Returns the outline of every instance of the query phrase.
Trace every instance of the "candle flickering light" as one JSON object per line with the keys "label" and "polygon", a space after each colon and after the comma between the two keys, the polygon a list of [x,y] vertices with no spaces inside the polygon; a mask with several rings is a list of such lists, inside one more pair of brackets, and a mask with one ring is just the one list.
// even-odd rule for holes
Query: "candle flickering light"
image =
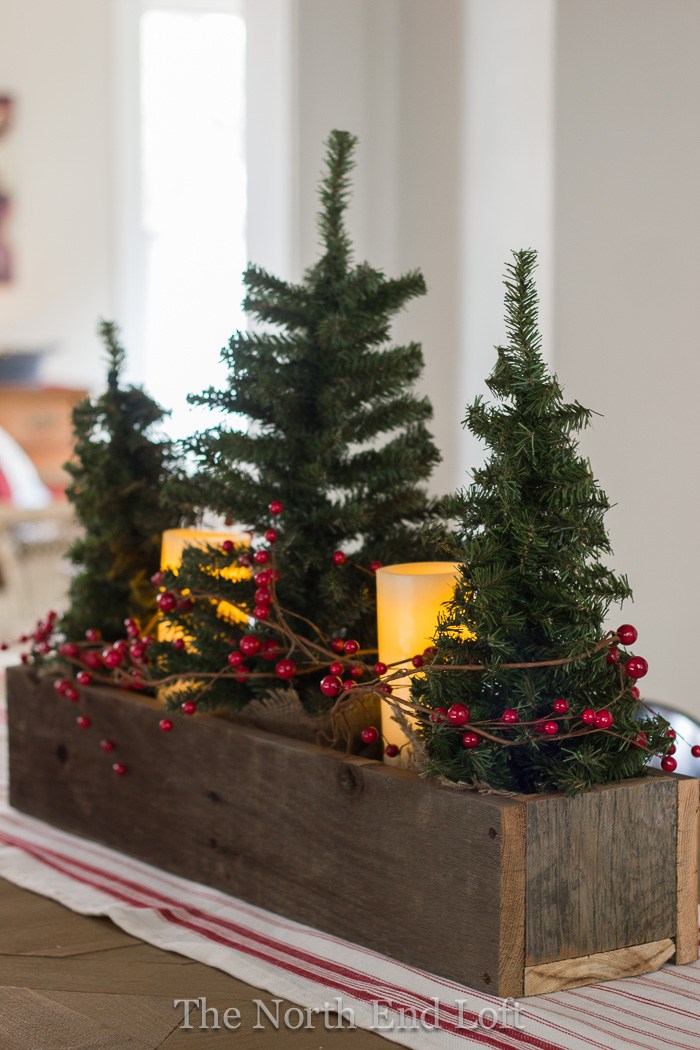
{"label": "candle flickering light", "polygon": [[[162,535],[161,558],[161,569],[177,572],[182,562],[184,548],[195,546],[203,549],[211,545],[220,545],[229,540],[237,546],[243,545],[248,546],[250,542],[250,534],[206,529],[177,528],[164,531]],[[217,609],[217,615],[230,622],[247,622],[246,615],[227,602],[221,601]],[[232,565],[221,571],[220,575],[228,580],[242,579],[249,575],[249,570],[239,565]],[[159,641],[173,641],[181,632],[161,622],[158,629]]]}
{"label": "candle flickering light", "polygon": [[[380,567],[376,573],[379,660],[388,665],[401,665],[411,669],[413,655],[420,654],[432,644],[441,606],[452,597],[459,572],[459,564],[450,562],[417,562]],[[385,745],[402,748],[398,757],[384,759],[394,765],[406,765],[408,757],[407,737],[393,718],[393,709],[390,703],[383,699],[381,717],[382,732]],[[394,697],[407,699],[410,695],[410,682],[393,687]]]}

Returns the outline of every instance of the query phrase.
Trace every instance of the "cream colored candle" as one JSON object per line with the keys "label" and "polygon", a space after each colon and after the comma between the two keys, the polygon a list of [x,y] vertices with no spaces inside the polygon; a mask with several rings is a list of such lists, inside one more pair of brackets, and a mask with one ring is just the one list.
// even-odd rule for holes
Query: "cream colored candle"
{"label": "cream colored candle", "polygon": [[[181,564],[184,548],[193,546],[203,548],[211,545],[219,545],[228,540],[237,545],[249,545],[251,536],[247,533],[238,533],[230,531],[219,531],[204,529],[180,528],[167,530],[162,535],[161,560],[161,569],[177,572]],[[228,602],[220,602],[216,614],[230,622],[245,622],[247,617]],[[249,574],[248,570],[238,565],[233,565],[220,571],[223,578],[234,580],[244,578]],[[176,630],[161,623],[158,630],[159,641],[173,640],[179,634]]]}
{"label": "cream colored candle", "polygon": [[[413,655],[422,653],[433,641],[441,606],[452,597],[459,572],[459,564],[450,562],[417,562],[381,567],[376,571],[379,660],[387,665],[398,663],[410,668]],[[407,745],[407,737],[392,718],[393,710],[389,703],[382,701],[382,732],[385,744]],[[410,694],[410,681],[406,678],[406,684],[393,685],[393,694],[398,697],[408,698]],[[384,759],[394,764],[406,764],[408,748],[404,746],[399,759]]]}

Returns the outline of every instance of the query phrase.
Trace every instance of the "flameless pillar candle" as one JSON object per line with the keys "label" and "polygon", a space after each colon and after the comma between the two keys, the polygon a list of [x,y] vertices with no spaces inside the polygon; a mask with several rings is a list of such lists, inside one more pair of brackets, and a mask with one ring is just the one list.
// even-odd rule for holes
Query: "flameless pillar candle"
{"label": "flameless pillar candle", "polygon": [[[450,562],[418,562],[381,567],[376,571],[379,661],[389,665],[397,662],[412,668],[411,659],[432,644],[441,606],[452,597],[460,565]],[[399,747],[408,743],[405,734],[392,718],[393,710],[389,703],[382,701],[381,725],[385,744],[394,744]],[[393,694],[399,698],[408,698],[410,694],[410,682],[407,677],[406,684],[393,685]],[[400,759],[386,760],[394,764],[406,764],[407,748],[403,749]]]}
{"label": "flameless pillar candle", "polygon": [[[200,530],[184,528],[167,530],[162,534],[161,569],[177,572],[182,561],[183,550],[187,547],[194,546],[202,548],[229,540],[238,545],[249,545],[251,536],[247,533],[237,533],[229,531]],[[216,613],[224,619],[243,623],[247,618],[229,603],[221,602]],[[235,565],[221,571],[221,575],[228,579],[239,579],[248,575],[248,570]],[[158,633],[159,641],[173,640],[178,632],[172,628],[160,623]]]}

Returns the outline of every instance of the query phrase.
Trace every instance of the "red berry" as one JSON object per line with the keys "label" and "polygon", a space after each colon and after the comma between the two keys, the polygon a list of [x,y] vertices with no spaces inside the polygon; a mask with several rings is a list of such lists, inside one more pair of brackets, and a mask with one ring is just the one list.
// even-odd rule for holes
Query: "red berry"
{"label": "red berry", "polygon": [[173,723],[170,719],[164,718],[159,721],[159,728],[164,732],[170,732],[173,728]]}
{"label": "red berry", "polygon": [[448,711],[443,707],[436,707],[430,715],[430,720],[434,723],[443,723],[447,721]]}
{"label": "red berry", "polygon": [[[133,643],[129,648],[128,653],[135,662],[144,661],[146,656],[146,646],[140,641]],[[184,641],[180,639],[183,643],[184,646]]]}
{"label": "red berry", "polygon": [[66,699],[71,702],[77,702],[79,698],[79,692],[73,685],[69,685],[64,691],[63,694]]}
{"label": "red berry", "polygon": [[557,722],[549,720],[543,723],[542,730],[545,734],[549,735],[553,735],[557,734],[559,728]]}
{"label": "red berry", "polygon": [[345,641],[343,645],[343,651],[349,655],[353,655],[358,652],[360,647],[359,643],[355,640],[350,639]]}
{"label": "red berry", "polygon": [[438,650],[436,646],[430,646],[423,650],[423,656],[425,660],[429,660],[434,658],[437,654]]}
{"label": "red berry", "polygon": [[76,723],[80,729],[88,729],[91,725],[91,720],[88,716],[84,715],[79,715],[76,719]]}
{"label": "red berry", "polygon": [[596,711],[594,725],[598,728],[609,728],[613,723],[614,719],[612,713],[607,710],[601,710],[597,712]]}
{"label": "red berry", "polygon": [[253,580],[257,587],[267,587],[271,581],[271,574],[269,570],[263,570],[254,574]]}
{"label": "red berry", "polygon": [[632,745],[636,749],[646,749],[647,743],[647,734],[641,730],[637,735]]}
{"label": "red berry", "polygon": [[238,667],[234,672],[233,676],[235,680],[242,683],[248,681],[250,674],[250,670],[245,667]]}
{"label": "red berry", "polygon": [[280,574],[279,570],[275,568],[271,568],[269,571],[271,581],[278,582],[280,578]]}
{"label": "red berry", "polygon": [[280,650],[279,644],[273,639],[268,639],[262,642],[259,652],[260,656],[265,660],[270,662],[276,660],[279,654]]}
{"label": "red berry", "polygon": [[109,739],[102,739],[100,742],[100,747],[103,752],[112,752],[115,748],[115,744],[113,740]]}
{"label": "red berry", "polygon": [[[378,569],[382,567],[382,562],[376,560],[370,562],[369,568],[372,573],[376,573]],[[392,746],[394,745],[389,745]],[[388,754],[388,749],[387,752]],[[398,749],[397,752],[398,754]]]}
{"label": "red berry", "polygon": [[238,667],[244,663],[245,657],[242,652],[236,651],[231,651],[227,657],[227,661],[231,667]]}
{"label": "red berry", "polygon": [[222,549],[224,553],[231,553],[234,548],[234,544],[232,540],[228,539],[222,542]]}
{"label": "red berry", "polygon": [[278,531],[273,528],[267,529],[264,534],[264,538],[268,543],[273,544],[278,540],[279,536]]}
{"label": "red berry", "polygon": [[253,560],[249,554],[244,554],[239,557],[238,561],[240,566],[246,568],[250,568],[253,564]]}
{"label": "red berry", "polygon": [[385,748],[385,752],[386,756],[391,758],[399,756],[400,751],[399,747],[394,744],[388,744]]}
{"label": "red berry", "polygon": [[253,559],[256,564],[265,565],[269,560],[270,556],[268,551],[264,550],[258,550],[253,554]]}
{"label": "red berry", "polygon": [[161,611],[165,613],[173,611],[177,605],[177,598],[175,594],[168,591],[166,591],[159,594],[156,599],[156,603]]}
{"label": "red berry", "polygon": [[672,744],[671,746],[667,748],[665,753],[668,755],[673,755],[675,754],[677,749],[676,748],[675,744]]}
{"label": "red berry", "polygon": [[508,724],[514,724],[519,722],[519,716],[517,710],[513,709],[506,709],[501,716],[501,722]]}
{"label": "red berry", "polygon": [[626,646],[634,644],[638,637],[638,632],[636,628],[629,624],[623,624],[618,628],[617,633],[620,643]]}
{"label": "red berry", "polygon": [[55,692],[59,695],[65,695],[66,691],[71,685],[71,681],[66,678],[60,678],[55,680],[53,686]]}
{"label": "red berry", "polygon": [[596,718],[596,713],[594,709],[588,708],[583,711],[581,715],[581,720],[585,723],[589,725],[595,724]]}
{"label": "red berry", "polygon": [[173,648],[178,651],[184,650],[185,646],[185,642],[183,638],[180,637],[173,639],[172,644]]}
{"label": "red berry", "polygon": [[635,656],[630,658],[625,665],[625,670],[628,676],[634,679],[638,679],[645,676],[648,671],[648,663],[644,658]]}
{"label": "red berry", "polygon": [[181,704],[181,708],[182,712],[186,715],[193,715],[197,709],[197,705],[195,701],[188,700],[190,701],[185,701]]}
{"label": "red berry", "polygon": [[256,605],[253,609],[252,614],[253,618],[264,621],[268,619],[272,613],[269,605]]}
{"label": "red berry", "polygon": [[323,694],[328,697],[336,697],[342,690],[343,684],[340,678],[334,675],[327,675],[320,681],[320,689]]}
{"label": "red berry", "polygon": [[113,648],[103,650],[102,655],[102,659],[105,666],[112,669],[121,665],[123,661],[122,653],[118,650]]}
{"label": "red berry", "polygon": [[388,695],[393,693],[393,688],[390,684],[386,683],[380,683],[376,688],[377,692]]}
{"label": "red berry", "polygon": [[102,666],[102,661],[99,653],[93,650],[89,650],[82,654],[82,662],[93,670],[99,670]]}
{"label": "red berry", "polygon": [[[342,682],[344,691],[348,691],[356,687],[356,682],[352,679],[348,679]],[[378,691],[382,691],[382,686],[378,687]]]}
{"label": "red berry", "polygon": [[164,573],[161,571],[156,571],[150,576],[150,581],[154,587],[159,587],[162,585],[164,578]]}
{"label": "red berry", "polygon": [[255,592],[254,597],[254,603],[258,605],[270,604],[272,597],[271,590],[267,587],[258,587]]}
{"label": "red berry", "polygon": [[242,653],[247,656],[253,656],[257,654],[261,647],[261,640],[255,635],[248,634],[242,637],[239,644],[239,647]]}
{"label": "red berry", "polygon": [[414,655],[412,658],[412,665],[416,668],[422,667],[424,663],[424,659],[422,655]]}
{"label": "red berry", "polygon": [[186,612],[192,610],[194,607],[194,603],[191,597],[186,596],[178,599],[177,606],[178,611],[182,611]]}
{"label": "red berry", "polygon": [[335,652],[342,653],[344,650],[344,640],[341,638],[333,638],[330,642],[330,646]]}
{"label": "red berry", "polygon": [[102,634],[100,630],[95,628],[88,628],[85,633],[86,639],[90,642],[99,642],[102,638]]}
{"label": "red berry", "polygon": [[349,673],[351,677],[356,679],[361,677],[364,673],[364,667],[361,665],[354,665],[350,667]]}
{"label": "red berry", "polygon": [[700,745],[695,745],[691,747],[691,755],[695,758],[700,758]]}
{"label": "red berry", "polygon": [[661,759],[660,765],[662,769],[666,772],[674,772],[677,767],[677,761],[672,756],[667,756]]}
{"label": "red berry", "polygon": [[63,656],[69,659],[74,659],[78,657],[80,653],[79,646],[73,642],[68,642],[59,646],[59,653]]}
{"label": "red berry", "polygon": [[296,663],[290,659],[283,659],[278,661],[275,668],[275,672],[278,677],[284,680],[288,680],[294,677],[297,671]]}
{"label": "red berry", "polygon": [[562,698],[558,698],[553,701],[552,708],[555,713],[560,714],[566,714],[569,710],[569,704],[567,700]]}
{"label": "red berry", "polygon": [[639,700],[641,695],[638,687],[633,686],[628,689],[628,693],[631,699],[635,701]]}
{"label": "red berry", "polygon": [[282,502],[278,500],[272,500],[269,505],[269,509],[270,513],[274,515],[278,515],[282,513],[284,506]]}
{"label": "red berry", "polygon": [[388,669],[387,665],[380,661],[375,663],[373,670],[376,676],[380,676],[386,673]]}
{"label": "red berry", "polygon": [[470,721],[470,711],[464,704],[452,704],[447,710],[447,716],[450,723],[457,727],[464,725]]}
{"label": "red berry", "polygon": [[369,726],[362,729],[360,735],[362,742],[369,745],[375,743],[377,740],[379,735],[377,729],[373,726]]}
{"label": "red berry", "polygon": [[463,734],[462,737],[462,743],[465,748],[470,749],[476,748],[480,742],[480,738],[478,734],[470,731]]}
{"label": "red berry", "polygon": [[329,674],[335,676],[339,676],[343,674],[344,668],[343,664],[339,662],[332,662],[329,667]]}
{"label": "red berry", "polygon": [[610,665],[615,665],[619,660],[620,655],[618,649],[614,646],[610,646],[606,655],[606,663]]}
{"label": "red berry", "polygon": [[115,762],[112,766],[112,770],[115,775],[122,776],[127,773],[127,769],[126,765],[122,762]]}
{"label": "red berry", "polygon": [[342,551],[338,550],[333,553],[332,558],[333,563],[337,566],[343,566],[347,561],[347,555]]}
{"label": "red berry", "polygon": [[83,686],[87,686],[91,684],[92,680],[92,675],[88,671],[80,670],[76,675],[76,680],[79,684]]}
{"label": "red berry", "polygon": [[676,731],[671,728],[669,728],[666,734],[667,738],[674,740],[676,739]]}

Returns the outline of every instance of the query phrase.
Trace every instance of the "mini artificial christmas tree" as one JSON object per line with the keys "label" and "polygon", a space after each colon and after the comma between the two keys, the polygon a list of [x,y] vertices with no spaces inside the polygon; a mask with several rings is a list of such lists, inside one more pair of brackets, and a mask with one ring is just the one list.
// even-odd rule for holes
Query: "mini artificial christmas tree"
{"label": "mini artificial christmas tree", "polygon": [[637,775],[655,752],[664,754],[663,769],[675,769],[667,722],[651,714],[640,720],[638,679],[647,672],[646,660],[617,648],[633,644],[638,632],[628,623],[607,636],[605,625],[610,606],[632,596],[626,578],[615,575],[603,561],[611,552],[603,518],[610,503],[594,479],[589,462],[579,454],[574,435],[589,423],[591,412],[577,403],[565,403],[557,379],[549,374],[540,353],[533,251],[516,252],[505,282],[508,344],[498,349],[498,359],[487,386],[498,401],[491,406],[479,398],[467,409],[466,424],[491,452],[486,464],[473,473],[473,484],[451,501],[451,515],[456,521],[450,557],[462,564],[457,587],[436,632],[434,663],[413,681],[413,698],[423,715],[417,732],[425,745],[427,773],[508,790],[578,792],[588,787]]}
{"label": "mini artificial christmas tree", "polygon": [[172,524],[172,512],[162,504],[164,485],[173,475],[174,465],[169,442],[150,436],[150,430],[164,418],[165,413],[141,388],[120,385],[125,352],[118,340],[118,329],[113,323],[103,322],[99,328],[108,354],[107,388],[96,400],[86,399],[74,408],[75,457],[65,465],[72,478],[67,491],[83,533],[72,545],[68,555],[77,571],[69,587],[69,607],[60,624],[67,639],[80,639],[87,630],[98,631],[107,641],[123,637],[125,617],[137,617],[144,627],[156,612],[155,593],[149,577],[159,568],[161,532]]}
{"label": "mini artificial christmas tree", "polygon": [[[334,131],[329,139],[318,221],[323,253],[299,285],[285,281],[252,264],[244,273],[246,313],[263,328],[234,334],[222,355],[229,369],[227,388],[189,397],[192,402],[227,414],[223,423],[195,436],[188,445],[197,467],[191,485],[174,489],[177,506],[213,510],[274,541],[274,567],[279,576],[279,599],[290,626],[302,642],[333,638],[359,638],[363,651],[376,648],[376,609],[373,570],[378,564],[431,558],[436,551],[420,530],[434,510],[424,486],[440,456],[425,425],[431,414],[429,402],[412,391],[424,365],[420,345],[388,346],[391,317],[426,288],[421,274],[414,271],[392,280],[366,263],[355,264],[344,220],[349,198],[355,139],[346,132]],[[231,630],[211,619],[212,604],[204,599],[183,611],[167,610],[194,641],[194,660],[202,667],[219,668],[231,646]],[[243,581],[226,594],[220,585],[221,558],[213,550],[186,558],[176,578],[164,581],[202,596],[209,589],[255,613],[257,581]],[[265,625],[264,611],[254,632],[260,642],[286,646],[288,641]],[[308,698],[321,701],[317,679],[294,680]],[[270,672],[270,664],[257,659],[248,685],[256,684],[255,673]],[[182,654],[161,665],[172,672],[185,668]],[[210,701],[217,689],[208,688]]]}

